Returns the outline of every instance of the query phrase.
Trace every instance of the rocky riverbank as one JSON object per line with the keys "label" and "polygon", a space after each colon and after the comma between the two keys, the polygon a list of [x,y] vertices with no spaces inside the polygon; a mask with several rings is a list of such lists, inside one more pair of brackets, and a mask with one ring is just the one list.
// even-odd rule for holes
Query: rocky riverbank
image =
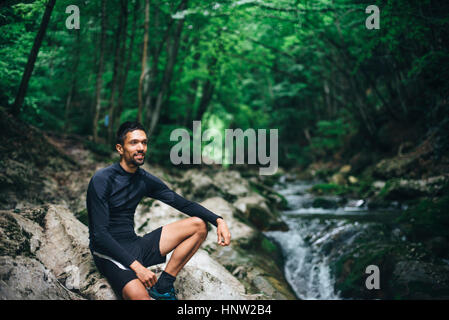
{"label": "rocky riverbank", "polygon": [[[348,163],[315,163],[307,168],[287,173],[284,181],[312,181],[309,191],[314,197],[309,206],[331,211],[346,206],[354,208],[354,213],[338,217],[338,214],[322,215],[314,221],[303,216],[302,226],[304,231],[302,237],[311,249],[317,251],[327,259],[335,285],[335,290],[343,299],[449,299],[449,160],[447,156],[437,157],[431,137],[415,148],[400,148],[398,155],[388,158],[380,159],[366,166],[360,166],[360,156]],[[370,265],[377,265],[380,270],[380,290],[368,290],[364,282],[368,276],[365,268]],[[377,214],[365,214],[372,211]],[[310,218],[317,218],[313,214]]]}
{"label": "rocky riverbank", "polygon": [[[2,121],[2,145],[0,178],[2,182],[0,224],[0,299],[117,299],[108,283],[97,271],[88,248],[88,234],[85,198],[88,182],[95,171],[112,163],[117,158],[89,150],[95,147],[75,136],[65,137],[43,133],[33,127],[26,131],[12,119],[5,117]],[[261,231],[287,228],[277,214],[277,208],[284,200],[255,174],[251,179],[242,177],[238,171],[207,170],[166,170],[157,166],[145,165],[145,169],[164,180],[170,187],[187,198],[196,201],[225,218],[232,232],[232,244],[224,249],[216,245],[215,227],[211,227],[207,240],[202,247],[179,274],[175,286],[180,299],[297,299],[282,274],[282,257],[277,247],[263,235]],[[135,219],[136,233],[141,234],[186,216],[161,202],[146,198],[138,206]],[[164,263],[150,268],[158,274],[164,269]]]}

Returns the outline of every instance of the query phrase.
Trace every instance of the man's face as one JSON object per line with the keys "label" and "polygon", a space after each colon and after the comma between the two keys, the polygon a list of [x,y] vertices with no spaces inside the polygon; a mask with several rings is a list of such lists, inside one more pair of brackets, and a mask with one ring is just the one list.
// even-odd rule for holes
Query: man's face
{"label": "man's face", "polygon": [[120,154],[127,164],[132,167],[136,166],[140,166],[144,164],[145,155],[147,151],[147,137],[144,131],[140,130],[135,130],[127,133],[126,135],[123,146],[119,144],[116,145],[116,148]]}

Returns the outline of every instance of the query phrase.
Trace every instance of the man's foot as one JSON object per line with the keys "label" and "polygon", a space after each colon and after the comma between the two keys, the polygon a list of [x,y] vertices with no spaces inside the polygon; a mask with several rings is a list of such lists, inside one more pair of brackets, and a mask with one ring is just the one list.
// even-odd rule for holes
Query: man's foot
{"label": "man's foot", "polygon": [[173,287],[171,287],[170,291],[169,291],[165,293],[159,293],[155,287],[154,285],[149,291],[150,296],[156,300],[178,300],[176,296],[175,291]]}

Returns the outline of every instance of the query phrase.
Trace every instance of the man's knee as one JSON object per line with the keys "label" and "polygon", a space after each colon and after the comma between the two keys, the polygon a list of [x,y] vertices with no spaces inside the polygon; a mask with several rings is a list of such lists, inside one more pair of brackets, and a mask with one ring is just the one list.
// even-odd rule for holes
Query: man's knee
{"label": "man's knee", "polygon": [[127,283],[123,289],[122,290],[122,296],[124,300],[151,300],[151,299],[147,291],[138,278]]}
{"label": "man's knee", "polygon": [[205,221],[198,217],[193,217],[192,220],[194,224],[196,229],[196,233],[200,235],[205,239],[207,236],[208,231],[207,229],[207,225]]}

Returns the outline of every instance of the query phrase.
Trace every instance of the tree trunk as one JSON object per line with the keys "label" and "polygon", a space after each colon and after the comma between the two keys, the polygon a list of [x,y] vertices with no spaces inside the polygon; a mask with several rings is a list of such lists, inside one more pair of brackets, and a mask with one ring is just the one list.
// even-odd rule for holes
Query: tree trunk
{"label": "tree trunk", "polygon": [[217,38],[218,48],[216,48],[216,54],[212,58],[208,64],[208,78],[204,84],[202,90],[202,96],[197,110],[197,114],[195,115],[195,119],[201,120],[203,116],[206,112],[209,105],[212,99],[215,88],[217,73],[217,63],[219,58],[219,54],[224,51],[223,46],[221,42],[221,30],[217,30]]}
{"label": "tree trunk", "polygon": [[100,48],[100,52],[99,65],[97,74],[96,87],[96,100],[95,114],[93,124],[93,138],[95,142],[98,142],[98,134],[97,129],[98,123],[101,107],[101,91],[103,83],[102,78],[104,66],[104,53],[106,30],[106,17],[105,13],[106,9],[106,0],[102,0],[101,5],[101,29]]}
{"label": "tree trunk", "polygon": [[198,107],[198,111],[196,115],[196,120],[201,120],[203,116],[207,110],[208,107],[212,98],[215,87],[214,83],[209,79],[207,79],[203,86],[202,92],[202,96]]}
{"label": "tree trunk", "polygon": [[[184,122],[183,124],[184,126],[188,126],[193,120],[193,115],[196,98],[199,85],[199,80],[196,78],[191,81],[190,86],[191,93],[189,94],[188,94],[186,110],[186,114],[184,118]],[[201,51],[196,51],[193,57],[194,63],[193,61],[192,70],[197,70],[199,67],[199,63],[198,63],[201,56]],[[195,49],[199,42],[199,37],[194,38],[194,47]]]}
{"label": "tree trunk", "polygon": [[144,34],[144,39],[142,57],[142,65],[141,74],[139,79],[138,98],[138,112],[137,121],[142,122],[143,97],[143,89],[144,79],[147,74],[148,70],[147,65],[147,55],[149,32],[149,13],[150,9],[149,0],[145,0],[145,11]]}
{"label": "tree trunk", "polygon": [[[150,48],[150,52],[152,56],[152,63],[149,71],[148,72],[148,78],[146,78],[145,93],[144,112],[145,110],[144,122],[147,127],[149,124],[151,115],[153,112],[154,99],[152,93],[152,89],[159,72],[158,63],[159,65],[159,58],[161,54],[162,50],[164,46],[168,41],[171,29],[174,23],[174,19],[171,19],[165,31],[163,39],[157,48],[156,47]],[[159,29],[159,11],[160,10],[156,9],[153,21],[154,23],[154,29],[157,30]]]}
{"label": "tree trunk", "polygon": [[[168,60],[166,65],[161,87],[161,88],[158,94],[155,106],[154,111],[151,115],[149,126],[149,135],[151,135],[155,129],[159,119],[163,100],[164,97],[169,88],[173,71],[177,56],[178,52],[182,29],[184,23],[184,19],[180,19],[178,22],[173,40],[167,43],[167,48]],[[186,10],[188,0],[183,0],[178,10]]]}
{"label": "tree trunk", "polygon": [[[173,41],[168,43],[167,47],[168,59],[162,82],[161,89],[158,94],[153,114],[151,115],[151,119],[149,129],[151,135],[155,129],[159,119],[163,100],[167,91],[168,91],[171,81],[172,75],[178,52],[181,33],[183,27],[184,19],[181,19],[177,25],[176,32]],[[183,1],[183,3],[187,4],[187,1]],[[185,8],[180,9],[184,10]]]}
{"label": "tree trunk", "polygon": [[33,46],[29,55],[27,63],[21,81],[20,85],[15,101],[13,105],[12,113],[16,116],[20,114],[20,110],[27,92],[28,84],[34,68],[35,62],[49,23],[51,16],[52,11],[54,7],[56,0],[49,0],[46,5],[46,7],[40,26],[39,30],[34,41]]}
{"label": "tree trunk", "polygon": [[[135,0],[134,4],[133,15],[133,23],[130,42],[128,49],[126,61],[125,66],[123,69],[123,73],[120,78],[120,83],[118,93],[117,112],[115,112],[113,121],[114,127],[114,131],[119,125],[120,119],[123,108],[123,95],[126,87],[126,83],[128,74],[130,67],[134,50],[133,51],[134,45],[134,41],[135,37],[137,16],[140,1]],[[124,51],[123,53],[123,57],[126,55]],[[126,38],[124,40],[126,43]]]}
{"label": "tree trunk", "polygon": [[76,91],[77,81],[77,73],[80,57],[80,51],[81,47],[80,40],[80,29],[76,30],[75,29],[76,35],[75,60],[74,61],[73,67],[71,71],[71,83],[68,95],[67,96],[65,110],[64,123],[64,127],[63,129],[66,134],[69,129],[69,117],[71,109],[71,104],[74,93]]}
{"label": "tree trunk", "polygon": [[328,116],[332,118],[333,117],[332,104],[331,102],[330,87],[327,79],[324,79],[323,82],[323,91],[324,99],[326,103],[327,111]]}
{"label": "tree trunk", "polygon": [[116,93],[119,81],[120,81],[119,77],[123,63],[123,48],[126,44],[127,12],[127,3],[121,0],[121,4],[122,8],[119,15],[119,24],[118,24],[115,42],[116,47],[115,48],[113,74],[109,105],[109,112],[108,135],[108,144],[111,144],[113,137],[114,121],[116,105]]}

